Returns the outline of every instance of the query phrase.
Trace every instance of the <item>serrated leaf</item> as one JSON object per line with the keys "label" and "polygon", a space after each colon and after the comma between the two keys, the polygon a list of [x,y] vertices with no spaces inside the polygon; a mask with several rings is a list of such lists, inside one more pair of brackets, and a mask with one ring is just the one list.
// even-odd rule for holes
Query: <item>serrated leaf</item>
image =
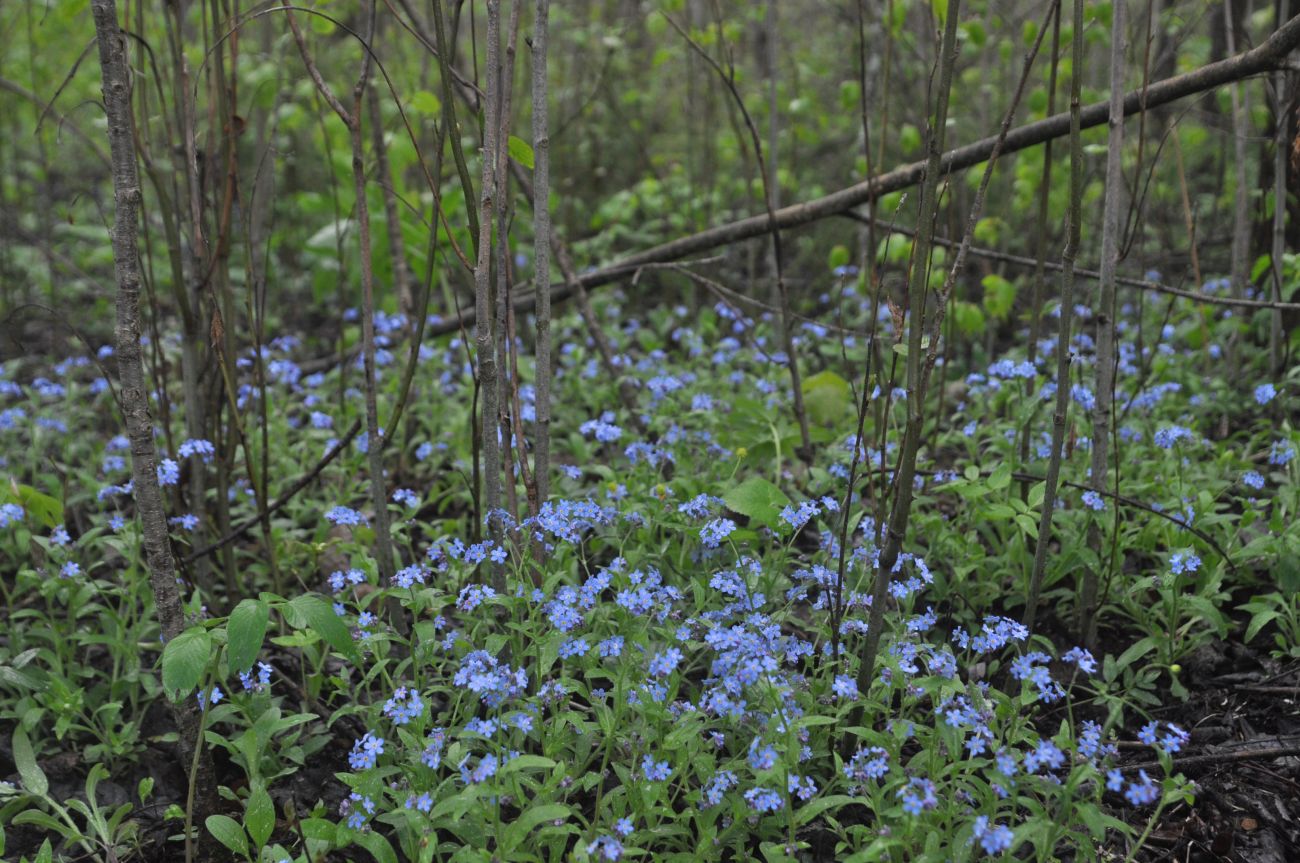
{"label": "serrated leaf", "polygon": [[249,835],[252,839],[255,847],[259,848],[265,845],[274,831],[276,816],[273,802],[265,789],[259,784],[254,786],[245,807],[244,821]]}
{"label": "serrated leaf", "polygon": [[336,650],[349,656],[355,656],[356,649],[351,634],[346,626],[334,611],[331,605],[318,595],[306,594],[294,598],[289,604],[293,611],[314,631]]}
{"label": "serrated leaf", "polygon": [[208,830],[220,843],[233,852],[237,853],[246,858],[250,855],[246,836],[243,828],[236,820],[224,815],[216,814],[206,817],[205,824]]}
{"label": "serrated leaf", "polygon": [[790,503],[788,497],[776,486],[764,478],[755,476],[727,492],[723,497],[725,505],[730,509],[768,526],[775,526],[782,509]]}
{"label": "serrated leaf", "polygon": [[39,796],[45,796],[48,791],[48,781],[44,773],[37,763],[33,748],[26,732],[21,725],[16,725],[12,736],[13,758],[24,787],[30,792]]}
{"label": "serrated leaf", "polygon": [[989,487],[995,490],[1002,490],[1007,488],[1011,484],[1012,472],[1010,466],[1004,463],[994,470],[988,479],[988,483]]}
{"label": "serrated leaf", "polygon": [[204,627],[198,626],[186,630],[165,645],[162,657],[162,677],[164,687],[170,692],[185,695],[198,686],[202,679],[208,663],[212,647],[211,636]]}
{"label": "serrated leaf", "polygon": [[515,136],[511,135],[508,140],[508,149],[509,157],[530,170],[534,169],[534,152],[532,147],[526,142]]}
{"label": "serrated leaf", "polygon": [[227,656],[230,672],[237,673],[250,669],[262,647],[269,620],[269,606],[260,600],[243,599],[231,613],[227,626],[228,639]]}

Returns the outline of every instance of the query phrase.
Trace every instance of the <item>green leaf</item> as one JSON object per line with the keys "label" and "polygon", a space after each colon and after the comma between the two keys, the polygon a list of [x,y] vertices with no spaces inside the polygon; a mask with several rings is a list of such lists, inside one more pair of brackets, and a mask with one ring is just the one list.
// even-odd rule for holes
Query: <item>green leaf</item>
{"label": "green leaf", "polygon": [[774,527],[782,509],[790,503],[788,497],[777,487],[769,481],[761,477],[755,476],[729,491],[723,496],[724,502],[729,509],[770,527]]}
{"label": "green leaf", "polygon": [[398,858],[389,840],[380,834],[373,832],[366,832],[353,835],[354,842],[370,853],[377,863],[398,863]]}
{"label": "green leaf", "polygon": [[843,245],[835,245],[831,251],[828,260],[828,268],[833,271],[839,267],[846,266],[851,259],[849,249]]}
{"label": "green leaf", "polygon": [[508,152],[510,157],[531,171],[534,167],[534,152],[532,147],[526,142],[515,136],[511,135],[508,140]]}
{"label": "green leaf", "polygon": [[557,762],[543,756],[533,755],[520,755],[511,759],[499,770],[499,775],[504,775],[510,773],[530,770],[549,769],[555,766]]}
{"label": "green leaf", "polygon": [[233,852],[237,853],[246,858],[249,857],[249,849],[246,836],[243,828],[236,820],[224,815],[217,814],[206,817],[205,823],[208,830],[216,839]]}
{"label": "green leaf", "polygon": [[1124,651],[1116,661],[1117,670],[1123,670],[1140,658],[1156,648],[1156,642],[1153,637],[1147,636],[1137,642]]}
{"label": "green leaf", "polygon": [[843,378],[831,370],[825,370],[804,380],[802,384],[802,389],[809,416],[816,423],[826,425],[834,424],[844,416],[852,407],[852,392],[850,384]]}
{"label": "green leaf", "polygon": [[13,758],[17,768],[24,787],[30,792],[39,796],[45,796],[48,791],[48,781],[45,775],[37,763],[32,745],[24,728],[20,724],[15,727],[12,738]]}
{"label": "green leaf", "polygon": [[410,100],[410,106],[415,112],[429,116],[437,115],[441,109],[441,104],[439,98],[431,92],[427,91],[419,91],[412,96]]}
{"label": "green leaf", "polygon": [[276,820],[275,808],[270,796],[261,784],[257,784],[253,788],[245,807],[244,821],[249,835],[252,837],[254,845],[259,848],[265,845],[274,831]]}
{"label": "green leaf", "polygon": [[47,528],[51,529],[64,523],[63,505],[53,497],[46,495],[27,485],[19,485],[11,483],[8,498],[13,502],[23,507],[25,511]]}
{"label": "green leaf", "polygon": [[1011,312],[1016,295],[1016,288],[1011,282],[996,274],[989,274],[983,278],[981,283],[984,289],[983,304],[984,309],[990,317],[1000,321],[1006,319]]}
{"label": "green leaf", "polygon": [[534,828],[543,823],[568,818],[571,808],[564,804],[551,803],[534,806],[523,813],[507,828],[503,844],[507,854],[525,840]]}
{"label": "green leaf", "polygon": [[355,644],[347,627],[334,611],[330,603],[316,594],[305,594],[294,598],[288,605],[306,624],[336,650],[349,656],[355,656],[356,652]]}
{"label": "green leaf", "polygon": [[11,823],[15,825],[31,824],[43,828],[46,832],[70,838],[74,838],[77,832],[67,824],[38,809],[27,809],[14,816]]}
{"label": "green leaf", "polygon": [[210,657],[212,647],[210,634],[203,626],[197,626],[186,630],[165,645],[162,657],[162,675],[164,687],[170,692],[185,695],[198,686],[202,679]]}
{"label": "green leaf", "polygon": [[1257,258],[1253,266],[1251,273],[1251,281],[1254,282],[1258,281],[1264,273],[1270,269],[1272,265],[1271,255],[1266,253]]}
{"label": "green leaf", "polygon": [[988,479],[988,485],[995,490],[1002,490],[1007,488],[1010,484],[1012,476],[1012,472],[1010,466],[1004,463],[994,470]]}
{"label": "green leaf", "polygon": [[1256,637],[1261,629],[1269,623],[1277,619],[1280,615],[1278,611],[1274,610],[1267,610],[1253,616],[1248,626],[1243,639],[1244,643],[1248,643]]}
{"label": "green leaf", "polygon": [[979,335],[985,331],[987,324],[984,312],[977,306],[965,301],[954,301],[952,311],[953,321],[960,334],[967,336]]}
{"label": "green leaf", "polygon": [[325,842],[332,844],[336,842],[337,825],[330,820],[319,818],[307,818],[300,822],[304,836],[310,840]]}
{"label": "green leaf", "polygon": [[243,599],[232,612],[227,625],[228,638],[227,655],[230,672],[236,673],[248,670],[252,665],[262,647],[269,620],[269,606],[261,600]]}
{"label": "green leaf", "polygon": [[1045,497],[1046,482],[1039,482],[1031,486],[1028,495],[1028,506],[1035,508],[1041,506]]}
{"label": "green leaf", "polygon": [[854,802],[859,799],[846,795],[830,795],[813,801],[797,810],[795,814],[795,823],[799,826],[805,825],[824,812],[835,807],[845,806]]}

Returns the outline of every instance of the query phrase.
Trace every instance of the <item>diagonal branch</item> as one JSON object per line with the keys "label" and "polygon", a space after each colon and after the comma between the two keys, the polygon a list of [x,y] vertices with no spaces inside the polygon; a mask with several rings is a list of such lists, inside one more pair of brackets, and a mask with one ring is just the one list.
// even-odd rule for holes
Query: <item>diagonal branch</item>
{"label": "diagonal branch", "polygon": [[[1255,48],[1182,75],[1175,76],[1125,94],[1123,103],[1125,116],[1134,115],[1256,75],[1285,67],[1288,54],[1300,45],[1300,15],[1282,24],[1265,42]],[[582,274],[579,281],[587,289],[615,282],[643,265],[676,260],[767,234],[773,229],[766,213],[728,223],[633,254],[602,268]],[[918,184],[924,175],[925,161],[915,162],[825,196],[779,209],[775,213],[776,228],[785,230],[835,216],[883,196]],[[1063,112],[1010,130],[1001,149],[1004,156],[1065,136],[1069,132],[1070,114]],[[939,161],[944,175],[975,166],[990,158],[999,136],[994,135],[944,153]],[[1081,107],[1079,119],[1081,129],[1093,128],[1109,121],[1109,102],[1100,102]],[[450,334],[474,317],[471,312],[462,321],[446,320],[433,329],[432,336]],[[574,291],[563,283],[552,286],[552,300],[567,299]],[[534,299],[531,295],[519,298],[515,308],[521,312],[532,308]]]}

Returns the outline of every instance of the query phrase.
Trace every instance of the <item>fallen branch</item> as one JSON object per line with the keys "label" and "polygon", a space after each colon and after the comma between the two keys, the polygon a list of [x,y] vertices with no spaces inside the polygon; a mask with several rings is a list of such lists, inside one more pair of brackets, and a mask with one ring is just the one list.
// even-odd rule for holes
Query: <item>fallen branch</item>
{"label": "fallen branch", "polygon": [[[1237,55],[1129,92],[1123,99],[1125,117],[1134,115],[1253,76],[1285,67],[1289,53],[1300,45],[1300,15],[1287,20],[1261,45]],[[766,213],[725,224],[648,249],[579,276],[583,287],[590,288],[608,284],[648,264],[671,261],[768,234],[773,226]],[[775,212],[775,227],[782,231],[840,214],[887,194],[912,187],[921,181],[925,167],[924,161],[910,164],[817,199],[785,207]],[[1001,149],[1003,155],[1023,150],[1064,136],[1069,132],[1070,113],[1064,112],[1010,130]],[[977,165],[989,159],[999,138],[995,135],[943,153],[939,170],[945,175]],[[1108,122],[1109,102],[1097,102],[1081,108],[1080,125],[1085,130]],[[450,319],[432,328],[431,336],[450,334],[473,320],[473,312],[465,312],[460,320]],[[574,289],[559,282],[552,287],[552,301],[569,298]],[[535,296],[528,294],[516,300],[517,313],[532,309]]]}
{"label": "fallen branch", "polygon": [[[1238,750],[1191,756],[1176,757],[1172,758],[1172,768],[1184,769],[1208,767],[1239,762],[1259,760],[1271,760],[1283,757],[1300,756],[1300,746],[1293,745],[1260,749]],[[1153,761],[1119,767],[1120,772],[1130,773],[1150,769],[1160,769],[1160,762]]]}
{"label": "fallen branch", "polygon": [[[1205,304],[1288,311],[1300,311],[1300,303],[1248,299],[1230,296],[1217,296],[1175,287],[1151,280],[1117,276],[1117,284],[1190,299]],[[973,246],[967,251],[974,256],[1017,266],[1034,267],[1041,263],[1033,258]],[[879,220],[853,212],[844,212],[836,215],[863,224],[879,224]],[[1100,271],[1076,268],[1074,275],[1094,280],[1100,279]],[[958,248],[960,242],[946,238],[935,237],[933,243],[949,248]],[[915,236],[915,229],[898,226],[893,228],[893,232],[909,236]],[[1063,265],[1056,262],[1044,261],[1040,264],[1046,269],[1059,272]]]}

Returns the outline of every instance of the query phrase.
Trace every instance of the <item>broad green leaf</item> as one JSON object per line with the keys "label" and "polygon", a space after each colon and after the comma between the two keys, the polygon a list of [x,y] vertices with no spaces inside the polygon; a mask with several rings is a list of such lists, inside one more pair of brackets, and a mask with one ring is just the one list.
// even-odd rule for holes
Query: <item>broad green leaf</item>
{"label": "broad green leaf", "polygon": [[259,784],[254,786],[246,804],[244,819],[248,834],[252,837],[254,846],[259,848],[265,845],[274,831],[276,817],[274,805],[268,793],[263,786]]}
{"label": "broad green leaf", "polygon": [[235,820],[225,815],[217,814],[206,817],[205,823],[208,830],[217,840],[230,850],[246,858],[250,855],[246,836],[243,827]]}
{"label": "broad green leaf", "polygon": [[1002,490],[1006,488],[1010,485],[1012,472],[1010,466],[1004,463],[994,470],[988,480],[988,485],[995,490]]}
{"label": "broad green leaf", "polygon": [[438,97],[434,94],[428,91],[418,91],[410,99],[410,106],[414,111],[429,116],[437,115],[441,109],[441,103]]}
{"label": "broad green leaf", "polygon": [[1031,486],[1028,495],[1028,506],[1035,508],[1041,506],[1045,497],[1046,482],[1039,482]]}
{"label": "broad green leaf", "polygon": [[337,825],[328,819],[318,818],[307,818],[300,822],[303,834],[307,839],[325,842],[332,844],[336,842]]}
{"label": "broad green leaf", "polygon": [[1136,660],[1155,649],[1156,643],[1154,638],[1147,636],[1137,642],[1124,651],[1116,661],[1117,669],[1122,670],[1130,665]]}
{"label": "broad green leaf", "polygon": [[504,844],[507,853],[524,841],[532,830],[542,823],[568,818],[571,808],[564,804],[551,803],[534,806],[523,813],[507,828]]}
{"label": "broad green leaf", "polygon": [[15,825],[31,824],[43,828],[47,833],[66,836],[70,831],[69,825],[38,809],[27,809],[14,816],[11,823]]}
{"label": "broad green leaf", "polygon": [[249,670],[261,649],[269,620],[269,606],[260,600],[243,599],[231,613],[227,627],[228,637],[227,656],[230,671],[235,673]]}
{"label": "broad green leaf", "polygon": [[804,380],[802,386],[805,402],[809,416],[816,424],[834,424],[852,409],[852,392],[850,384],[841,376],[830,370],[825,370]]}
{"label": "broad green leaf", "polygon": [[1279,612],[1275,610],[1268,610],[1253,616],[1243,637],[1243,642],[1248,643],[1254,639],[1262,628],[1280,616]]}
{"label": "broad green leaf", "polygon": [[346,626],[334,611],[330,604],[318,595],[306,594],[294,598],[288,605],[306,624],[336,650],[349,656],[355,656],[356,649],[351,634]]}
{"label": "broad green leaf", "polygon": [[764,478],[755,476],[727,492],[723,497],[725,505],[730,509],[768,526],[774,527],[782,509],[790,503],[788,497],[776,486]]}
{"label": "broad green leaf", "polygon": [[557,762],[543,756],[533,755],[520,755],[509,760],[498,772],[503,775],[508,773],[532,770],[553,768]]}
{"label": "broad green leaf", "polygon": [[532,146],[518,137],[511,135],[508,140],[508,152],[510,157],[531,171],[534,167],[534,152]]}
{"label": "broad green leaf", "polygon": [[185,695],[198,686],[202,679],[209,660],[212,648],[211,637],[205,627],[199,626],[185,630],[165,645],[162,657],[162,674],[164,687],[171,692]]}
{"label": "broad green leaf", "polygon": [[11,483],[8,497],[15,503],[23,507],[26,512],[47,528],[51,529],[64,523],[63,505],[54,498],[38,491],[30,486]]}
{"label": "broad green leaf", "polygon": [[968,336],[979,335],[985,331],[987,324],[984,312],[975,304],[964,301],[954,301],[952,309],[953,322],[961,335]]}
{"label": "broad green leaf", "polygon": [[839,267],[847,265],[851,259],[849,249],[843,245],[835,245],[831,251],[828,260],[828,266],[832,271]]}
{"label": "broad green leaf", "polygon": [[17,768],[24,787],[30,792],[39,796],[44,796],[48,791],[48,780],[36,761],[35,754],[27,734],[20,724],[15,727],[12,738],[13,758]]}
{"label": "broad green leaf", "polygon": [[398,863],[398,858],[389,840],[380,834],[374,832],[354,833],[353,841],[371,854],[378,863]]}
{"label": "broad green leaf", "polygon": [[797,809],[795,813],[795,825],[805,825],[824,812],[835,807],[845,806],[855,802],[861,802],[861,798],[856,798],[846,795],[830,795],[813,801]]}
{"label": "broad green leaf", "polygon": [[1016,295],[1016,287],[1006,279],[996,274],[989,274],[983,278],[981,283],[984,289],[983,307],[990,317],[1000,321],[1007,318],[1012,309]]}

